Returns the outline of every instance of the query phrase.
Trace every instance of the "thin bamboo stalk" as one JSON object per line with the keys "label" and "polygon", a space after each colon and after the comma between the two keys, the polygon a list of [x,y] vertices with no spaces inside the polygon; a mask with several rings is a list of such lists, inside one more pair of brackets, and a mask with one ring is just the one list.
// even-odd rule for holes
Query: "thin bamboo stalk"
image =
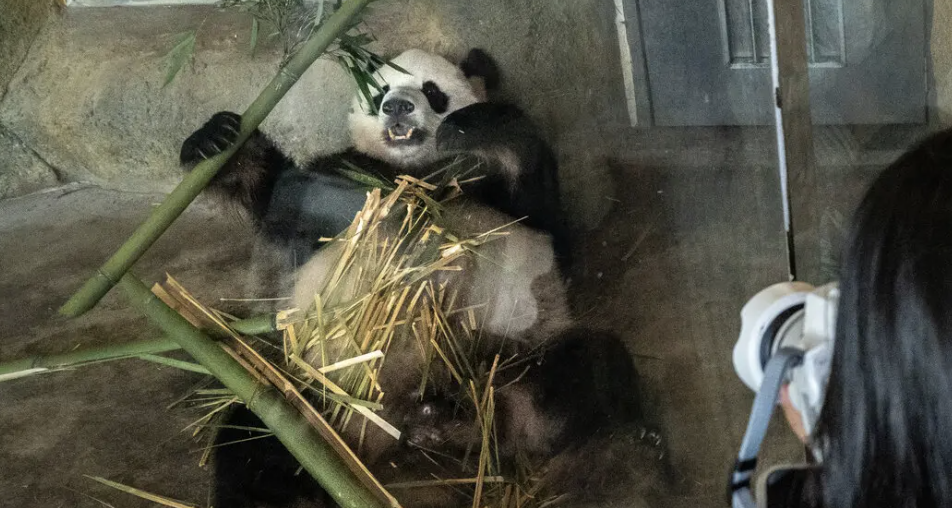
{"label": "thin bamboo stalk", "polygon": [[[37,355],[0,364],[0,382],[58,369],[79,366],[85,364],[139,357],[144,355],[157,354],[181,349],[178,343],[170,338],[163,338],[143,340],[123,344],[86,348],[59,354],[45,355]],[[262,315],[232,322],[230,326],[238,332],[245,335],[257,335],[276,331],[275,315]]]}
{"label": "thin bamboo stalk", "polygon": [[224,152],[198,164],[151,214],[148,218],[96,273],[59,309],[60,314],[70,317],[79,316],[94,307],[99,301],[167,229],[201,192],[219,170],[235,153],[315,60],[320,57],[337,38],[351,28],[360,13],[372,0],[347,0],[307,41],[289,60],[242,115],[241,131],[235,144]]}
{"label": "thin bamboo stalk", "polygon": [[126,273],[118,283],[127,294],[132,305],[146,315],[198,362],[205,367],[254,412],[297,459],[302,465],[343,508],[376,508],[384,506],[356,477],[342,460],[296,408],[290,405],[276,388],[262,384],[223,349],[220,345],[196,328],[152,293],[149,288],[133,275]]}
{"label": "thin bamboo stalk", "polygon": [[179,345],[171,339],[165,338],[159,338],[132,342],[125,344],[88,348],[64,353],[44,356],[40,355],[7,362],[0,365],[0,381],[4,381],[61,368],[76,366],[87,363],[136,357],[145,354],[157,354],[179,349]]}

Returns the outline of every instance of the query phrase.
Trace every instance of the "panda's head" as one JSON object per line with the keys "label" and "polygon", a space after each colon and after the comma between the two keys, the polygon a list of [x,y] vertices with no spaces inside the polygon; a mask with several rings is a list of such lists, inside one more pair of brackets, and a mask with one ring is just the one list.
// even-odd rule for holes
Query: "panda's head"
{"label": "panda's head", "polygon": [[441,56],[413,48],[390,60],[394,66],[386,65],[377,70],[376,77],[384,90],[373,98],[376,108],[371,107],[360,93],[355,100],[350,117],[351,136],[355,147],[358,151],[403,168],[410,169],[430,163],[439,158],[434,137],[437,129],[443,119],[452,112],[474,103],[486,101],[486,90],[494,88],[498,82],[498,70],[489,56],[475,48],[458,66]]}

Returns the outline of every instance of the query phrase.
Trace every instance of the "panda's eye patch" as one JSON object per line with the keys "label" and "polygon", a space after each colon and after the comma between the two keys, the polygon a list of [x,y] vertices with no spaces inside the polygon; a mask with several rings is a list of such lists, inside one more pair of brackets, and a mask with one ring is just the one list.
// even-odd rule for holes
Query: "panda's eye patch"
{"label": "panda's eye patch", "polygon": [[422,91],[428,101],[430,106],[436,113],[441,114],[446,112],[448,108],[449,98],[434,82],[430,81],[423,82]]}
{"label": "panda's eye patch", "polygon": [[379,111],[381,107],[384,96],[388,93],[390,89],[390,85],[385,85],[382,89],[380,93],[376,94],[373,98],[373,106],[374,106],[373,110],[375,113]]}

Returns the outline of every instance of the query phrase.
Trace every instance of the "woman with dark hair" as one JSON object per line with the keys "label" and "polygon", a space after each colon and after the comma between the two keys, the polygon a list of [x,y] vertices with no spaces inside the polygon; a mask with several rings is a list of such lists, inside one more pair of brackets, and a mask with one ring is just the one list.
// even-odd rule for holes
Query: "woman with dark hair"
{"label": "woman with dark hair", "polygon": [[[882,172],[869,189],[854,217],[843,257],[832,368],[824,404],[812,440],[823,453],[822,466],[790,483],[782,498],[768,495],[769,506],[821,506],[828,508],[902,507],[909,508],[952,507],[952,130],[932,135]],[[796,432],[800,420],[785,391],[781,393],[782,406]]]}

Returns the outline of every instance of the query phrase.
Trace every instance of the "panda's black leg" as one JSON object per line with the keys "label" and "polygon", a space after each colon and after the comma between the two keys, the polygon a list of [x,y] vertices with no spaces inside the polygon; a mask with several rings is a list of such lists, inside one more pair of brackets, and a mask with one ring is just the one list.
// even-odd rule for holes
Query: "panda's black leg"
{"label": "panda's black leg", "polygon": [[265,429],[264,425],[247,407],[241,406],[234,409],[224,420],[215,441],[214,462],[214,507],[219,508],[256,508],[265,507],[274,508],[295,506],[299,501],[308,501],[310,506],[318,508],[335,506],[326,493],[306,471],[298,472],[299,463],[274,436],[262,437],[264,433],[246,428]]}
{"label": "panda's black leg", "polygon": [[632,357],[621,339],[613,334],[579,327],[574,327],[553,338],[551,346],[547,347],[527,381],[534,384],[540,405],[544,410],[563,415],[567,420],[566,430],[570,435],[564,436],[571,441],[589,436],[605,424],[625,424],[637,422],[643,417],[638,376]]}
{"label": "panda's black leg", "polygon": [[[256,129],[239,151],[218,172],[209,185],[209,190],[225,200],[248,210],[257,220],[263,217],[275,182],[281,173],[294,167],[293,163],[269,138]],[[223,111],[215,114],[200,128],[186,138],[181,147],[179,158],[186,171],[190,171],[197,163],[226,151],[238,138],[241,126],[241,116],[235,113]]]}

